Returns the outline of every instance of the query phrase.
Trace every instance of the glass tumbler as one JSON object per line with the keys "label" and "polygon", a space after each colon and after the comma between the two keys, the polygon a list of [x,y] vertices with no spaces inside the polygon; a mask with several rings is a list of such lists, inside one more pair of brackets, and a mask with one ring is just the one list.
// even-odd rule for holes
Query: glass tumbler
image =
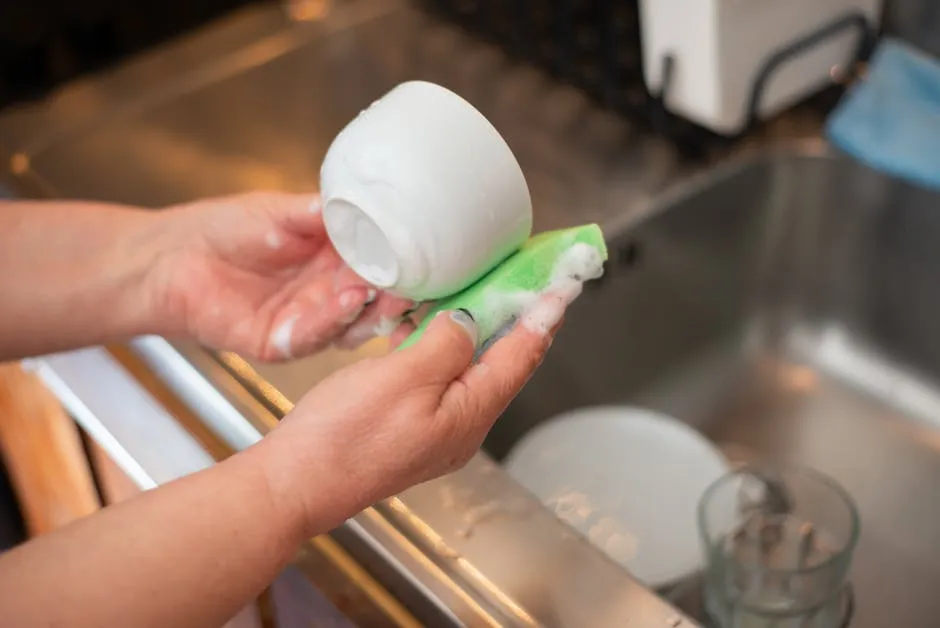
{"label": "glass tumbler", "polygon": [[853,551],[859,535],[859,518],[853,501],[846,491],[830,478],[809,469],[744,467],[719,479],[706,490],[699,505],[698,525],[706,560],[703,596],[707,615],[722,628],[839,628],[847,622],[851,613],[851,592],[847,578]]}

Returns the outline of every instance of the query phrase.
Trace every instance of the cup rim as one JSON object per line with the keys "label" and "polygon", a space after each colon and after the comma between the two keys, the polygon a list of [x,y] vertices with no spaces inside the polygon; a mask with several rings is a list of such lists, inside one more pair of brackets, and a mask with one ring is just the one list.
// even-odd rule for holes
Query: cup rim
{"label": "cup rim", "polygon": [[[706,488],[699,500],[697,508],[697,525],[700,539],[710,555],[716,544],[709,540],[705,509],[707,503],[717,490],[734,478],[740,476],[748,469],[757,469],[764,468],[806,476],[830,488],[841,500],[848,511],[850,519],[850,529],[848,538],[841,548],[829,557],[817,564],[802,568],[787,568],[771,567],[763,569],[764,572],[777,575],[811,574],[829,568],[838,561],[852,555],[860,537],[860,518],[856,504],[849,492],[831,477],[811,467],[795,464],[774,465],[744,464],[723,475]],[[708,568],[709,557],[707,555],[704,569]]]}

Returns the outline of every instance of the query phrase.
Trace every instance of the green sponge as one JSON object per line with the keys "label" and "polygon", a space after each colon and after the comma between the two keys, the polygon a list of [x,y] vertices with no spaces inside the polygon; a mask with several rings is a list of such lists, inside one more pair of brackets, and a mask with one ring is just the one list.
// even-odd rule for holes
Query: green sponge
{"label": "green sponge", "polygon": [[542,233],[532,237],[516,252],[478,281],[462,291],[439,302],[430,310],[419,327],[407,338],[400,348],[408,347],[418,341],[436,314],[441,311],[464,309],[474,318],[479,329],[479,342],[483,344],[513,320],[533,297],[550,288],[554,282],[565,279],[586,280],[598,276],[580,276],[582,260],[572,259],[572,252],[588,252],[592,262],[599,264],[608,258],[603,233],[595,223],[572,228]]}

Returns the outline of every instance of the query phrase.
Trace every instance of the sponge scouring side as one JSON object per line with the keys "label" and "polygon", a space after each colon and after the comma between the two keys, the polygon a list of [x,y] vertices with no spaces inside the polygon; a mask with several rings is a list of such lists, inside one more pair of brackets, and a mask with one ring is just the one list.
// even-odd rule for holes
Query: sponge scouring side
{"label": "sponge scouring side", "polygon": [[478,327],[481,346],[517,318],[525,314],[537,301],[540,295],[557,290],[570,290],[572,285],[580,286],[583,282],[600,276],[603,262],[607,259],[607,249],[602,232],[595,223],[572,228],[542,233],[532,237],[516,252],[478,281],[464,290],[439,302],[430,310],[422,323],[399,348],[404,348],[418,342],[437,312],[463,309],[470,313]]}

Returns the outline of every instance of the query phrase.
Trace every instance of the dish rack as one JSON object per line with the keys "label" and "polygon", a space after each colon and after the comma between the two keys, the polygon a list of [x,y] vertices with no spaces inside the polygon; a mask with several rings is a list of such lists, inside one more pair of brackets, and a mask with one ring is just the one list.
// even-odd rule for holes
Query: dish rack
{"label": "dish rack", "polygon": [[[643,29],[640,10],[641,0],[420,0],[427,9],[498,45],[515,58],[533,63],[554,77],[579,88],[595,101],[670,139],[685,156],[693,158],[707,155],[715,148],[730,144],[760,123],[759,109],[768,83],[788,61],[853,30],[859,33],[854,62],[864,60],[872,50],[875,36],[869,17],[860,11],[849,11],[767,54],[751,85],[746,107],[746,121],[737,133],[721,134],[670,112],[665,105],[674,74],[676,59],[668,54],[662,57],[657,91],[648,90],[644,76]],[[843,87],[837,83],[819,93],[817,100],[828,110],[841,93]]]}

